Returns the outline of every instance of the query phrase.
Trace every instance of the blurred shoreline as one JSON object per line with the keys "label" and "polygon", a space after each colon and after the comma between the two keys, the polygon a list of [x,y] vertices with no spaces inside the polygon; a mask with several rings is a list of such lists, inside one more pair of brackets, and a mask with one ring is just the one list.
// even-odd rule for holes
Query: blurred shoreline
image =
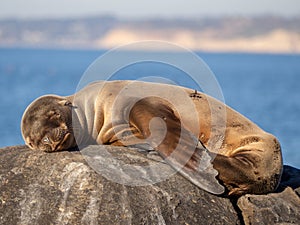
{"label": "blurred shoreline", "polygon": [[275,16],[266,16],[248,17],[234,16],[228,17],[188,19],[168,19],[158,18],[137,20],[131,19],[122,19],[111,16],[100,16],[96,17],[92,17],[68,19],[40,19],[30,20],[12,19],[0,20],[0,47],[11,48],[17,47],[28,48],[61,49],[108,49],[134,42],[145,40],[155,40],[166,41],[195,51],[216,52],[237,52],[260,53],[300,53],[300,16],[290,18]]}

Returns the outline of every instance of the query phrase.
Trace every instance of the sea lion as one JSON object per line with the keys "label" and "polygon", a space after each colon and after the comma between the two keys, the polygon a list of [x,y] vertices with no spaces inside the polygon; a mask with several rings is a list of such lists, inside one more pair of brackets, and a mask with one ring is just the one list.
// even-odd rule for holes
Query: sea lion
{"label": "sea lion", "polygon": [[[103,81],[92,83],[72,96],[62,97],[53,95],[40,97],[28,106],[23,115],[21,125],[22,134],[26,144],[33,149],[39,149],[49,152],[63,150],[87,144],[102,144],[127,146],[143,144],[147,144],[155,149],[172,166],[193,183],[206,190],[215,194],[223,194],[225,185],[227,195],[240,195],[248,193],[262,194],[274,191],[277,187],[282,173],[282,158],[280,144],[274,136],[264,131],[251,121],[221,102],[203,93],[179,86],[137,81]],[[202,170],[203,158],[208,158],[212,166],[207,165]],[[202,184],[199,180],[208,178],[209,182]]]}

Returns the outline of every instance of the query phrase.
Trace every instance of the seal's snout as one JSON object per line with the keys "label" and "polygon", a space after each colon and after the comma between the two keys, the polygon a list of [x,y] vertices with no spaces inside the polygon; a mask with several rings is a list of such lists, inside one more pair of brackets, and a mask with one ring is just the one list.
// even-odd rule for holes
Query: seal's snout
{"label": "seal's snout", "polygon": [[22,135],[24,139],[26,144],[32,149],[36,149],[41,150],[46,152],[50,152],[62,150],[67,149],[75,145],[73,136],[72,131],[72,127],[68,125],[72,123],[72,116],[71,107],[72,103],[67,99],[63,97],[51,95],[46,95],[48,96],[43,96],[37,99],[30,104],[25,111],[22,118],[21,127]]}
{"label": "seal's snout", "polygon": [[73,136],[66,126],[63,126],[63,128],[61,127],[56,128],[47,133],[42,140],[41,147],[39,148],[43,148],[40,150],[43,150],[47,152],[52,152],[56,151],[65,150],[74,146],[71,146],[73,138],[71,137]]}
{"label": "seal's snout", "polygon": [[52,152],[59,151],[64,149],[64,144],[66,143],[69,138],[71,134],[69,133],[62,132],[64,133],[64,134],[60,140],[58,141],[52,141],[54,140],[48,137],[45,138],[45,142],[47,142],[47,144],[44,144],[47,146],[45,151],[48,152]]}

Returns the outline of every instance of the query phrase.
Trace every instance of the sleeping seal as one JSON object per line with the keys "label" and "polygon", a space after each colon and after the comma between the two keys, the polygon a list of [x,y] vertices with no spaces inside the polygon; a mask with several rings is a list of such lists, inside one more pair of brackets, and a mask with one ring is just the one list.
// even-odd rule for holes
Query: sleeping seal
{"label": "sleeping seal", "polygon": [[[277,187],[282,173],[282,158],[280,144],[274,136],[264,131],[251,121],[221,102],[203,93],[186,88],[173,85],[143,82],[139,81],[104,81],[92,83],[72,96],[63,97],[51,95],[40,97],[29,105],[23,115],[21,126],[22,134],[26,144],[33,149],[38,149],[48,152],[52,152],[90,144],[96,144],[126,146],[147,144],[160,154],[167,162],[193,183],[202,188],[215,194],[221,194],[225,191],[229,195],[241,195],[247,193],[261,194],[274,191]],[[203,159],[208,157],[210,165],[203,166]],[[206,186],[202,184],[201,179],[210,179]]]}

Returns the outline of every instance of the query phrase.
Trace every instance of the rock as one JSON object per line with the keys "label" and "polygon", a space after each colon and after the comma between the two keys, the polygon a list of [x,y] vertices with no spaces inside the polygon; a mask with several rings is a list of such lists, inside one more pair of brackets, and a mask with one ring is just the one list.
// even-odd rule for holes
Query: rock
{"label": "rock", "polygon": [[[1,184],[0,191],[1,195],[0,204],[0,218],[1,224],[20,224],[24,225],[45,224],[191,224],[240,224],[238,214],[229,199],[212,195],[198,188],[181,176],[177,174],[164,181],[146,186],[128,186],[110,181],[90,168],[85,159],[80,152],[68,152],[46,153],[30,150],[24,146],[0,149],[0,180]],[[144,163],[154,161],[149,159],[143,154],[135,150],[122,147],[109,147],[105,148],[130,162],[135,162],[139,160]],[[97,146],[100,150],[104,146]]]}
{"label": "rock", "polygon": [[258,225],[267,224],[300,224],[300,200],[292,188],[288,187],[281,193],[273,193],[265,195],[246,195],[241,197],[238,201],[238,205],[242,212],[245,224],[253,224],[251,225],[260,224]]}
{"label": "rock", "polygon": [[286,165],[285,164],[282,176],[281,182],[278,188],[278,193],[272,193],[265,195],[247,195],[240,197],[237,203],[242,213],[244,219],[244,223],[253,225],[258,224],[300,224],[300,170]]}
{"label": "rock", "polygon": [[[236,199],[230,199],[210,194],[200,189],[178,174],[174,174],[167,179],[157,182],[159,176],[174,172],[168,165],[162,164],[159,170],[148,169],[161,159],[155,155],[151,157],[137,149],[121,147],[103,146],[89,146],[82,151],[47,153],[29,150],[26,146],[17,146],[0,149],[0,224],[19,224],[23,225],[46,224],[157,224],[259,224],[300,224],[300,199],[299,170],[285,165],[281,184],[278,193],[272,193],[265,195],[246,195]],[[137,180],[128,175],[128,171],[132,174],[141,178]]]}

